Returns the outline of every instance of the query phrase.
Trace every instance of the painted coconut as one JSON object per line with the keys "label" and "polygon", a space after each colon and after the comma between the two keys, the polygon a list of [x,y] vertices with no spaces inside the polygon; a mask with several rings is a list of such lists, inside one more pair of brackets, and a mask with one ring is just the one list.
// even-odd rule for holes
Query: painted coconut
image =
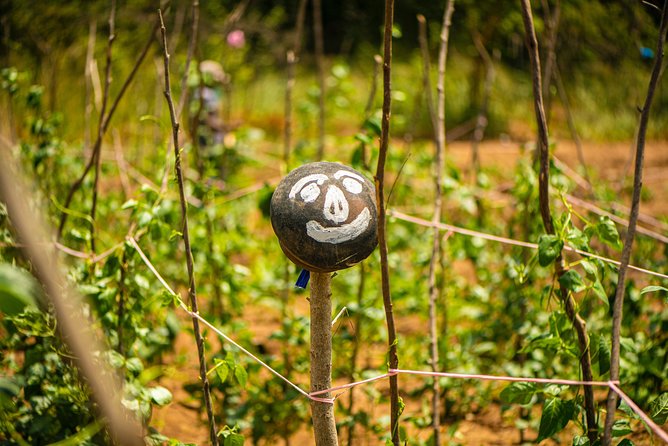
{"label": "painted coconut", "polygon": [[281,180],[272,197],[270,206],[272,227],[286,256],[297,265],[311,272],[330,272],[348,268],[368,257],[377,245],[377,216],[374,185],[359,172],[342,164],[330,162],[317,162],[304,165],[294,170]]}

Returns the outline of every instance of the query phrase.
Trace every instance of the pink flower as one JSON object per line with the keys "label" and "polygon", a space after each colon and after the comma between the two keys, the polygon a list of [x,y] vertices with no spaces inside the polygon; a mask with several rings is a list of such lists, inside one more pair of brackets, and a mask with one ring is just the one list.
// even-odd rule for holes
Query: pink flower
{"label": "pink flower", "polygon": [[227,44],[234,48],[242,48],[245,44],[245,36],[244,31],[236,29],[238,30],[231,31],[227,36]]}

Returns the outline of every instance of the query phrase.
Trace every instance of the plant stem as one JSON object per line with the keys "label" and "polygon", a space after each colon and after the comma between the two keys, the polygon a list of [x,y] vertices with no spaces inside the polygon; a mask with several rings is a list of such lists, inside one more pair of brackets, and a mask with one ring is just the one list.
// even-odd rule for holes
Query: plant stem
{"label": "plant stem", "polygon": [[[188,276],[188,292],[191,311],[197,314],[198,308],[194,270],[193,257],[190,242],[187,213],[187,203],[185,195],[184,184],[181,162],[181,153],[178,142],[179,126],[174,105],[171,94],[169,62],[170,58],[167,45],[166,31],[161,10],[158,10],[162,37],[164,66],[165,85],[164,93],[169,109],[171,121],[175,161],[175,172],[178,185],[182,219],[182,228]],[[200,331],[198,318],[192,317],[194,335],[196,341],[200,366],[200,377],[202,381],[205,404],[210,430],[210,439],[213,446],[218,445],[216,424],[213,413],[209,382],[207,376],[206,360],[204,350],[204,341]]]}
{"label": "plant stem", "polygon": [[[388,251],[386,236],[386,218],[384,189],[385,167],[389,142],[389,135],[391,108],[391,73],[392,51],[392,32],[394,12],[394,0],[385,0],[383,72],[383,97],[380,144],[375,180],[378,218],[378,239],[381,268],[381,284],[388,334],[388,361],[390,369],[398,369],[397,341],[389,279]],[[399,446],[399,398],[397,374],[389,377],[390,391],[390,425],[392,442],[394,446]]]}
{"label": "plant stem", "polygon": [[[331,388],[332,350],[332,324],[331,319],[332,315],[331,294],[331,273],[321,273],[311,272],[311,281],[310,312],[311,324],[310,339],[311,345],[310,350],[311,366],[310,375],[312,392]],[[316,446],[334,446],[338,444],[333,404],[311,401],[313,427]],[[331,398],[331,394],[327,393],[319,396],[323,398]]]}
{"label": "plant stem", "polygon": [[[641,113],[638,133],[631,209],[628,227],[622,252],[613,308],[612,336],[610,374],[610,381],[618,381],[620,376],[620,345],[626,273],[628,268],[639,212],[642,181],[645,141],[651,106],[662,71],[664,44],[668,30],[668,3],[664,3],[659,31],[656,56],[649,83],[646,98]],[[610,446],[612,439],[612,430],[618,395],[611,389],[608,394],[607,403],[607,414],[604,427],[603,446]]]}
{"label": "plant stem", "polygon": [[[539,206],[544,227],[547,234],[556,234],[551,214],[549,200],[549,166],[548,131],[542,97],[540,61],[530,2],[529,0],[522,0],[522,13],[526,36],[526,43],[531,63],[533,83],[534,105],[538,129],[539,173]],[[593,377],[588,335],[585,322],[578,313],[577,307],[572,295],[567,289],[560,289],[560,296],[566,312],[577,334],[580,351],[580,365],[584,381],[592,381]],[[597,411],[592,386],[584,386],[584,399],[588,437],[592,446],[598,439],[598,426],[596,418]],[[561,252],[555,260],[555,273],[558,279],[567,272]]]}

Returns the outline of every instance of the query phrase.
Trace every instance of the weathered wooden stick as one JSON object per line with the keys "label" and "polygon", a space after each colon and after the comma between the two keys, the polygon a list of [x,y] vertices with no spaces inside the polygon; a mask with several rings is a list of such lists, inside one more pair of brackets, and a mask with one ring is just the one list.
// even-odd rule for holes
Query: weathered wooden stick
{"label": "weathered wooden stick", "polygon": [[[322,273],[312,272],[311,278],[310,314],[311,320],[310,350],[311,366],[310,375],[312,392],[331,388],[332,351],[331,316],[332,309],[331,300],[331,273]],[[338,445],[337,433],[334,415],[334,405],[317,401],[311,401],[313,427],[316,446],[334,446]],[[326,393],[318,397],[325,398],[330,398],[332,394]]]}

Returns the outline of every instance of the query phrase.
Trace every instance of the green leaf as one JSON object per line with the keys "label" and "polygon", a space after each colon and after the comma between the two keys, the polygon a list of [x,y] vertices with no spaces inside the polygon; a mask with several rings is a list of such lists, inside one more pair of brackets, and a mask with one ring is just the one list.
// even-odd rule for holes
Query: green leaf
{"label": "green leaf", "polygon": [[610,218],[606,216],[602,216],[596,226],[595,230],[602,242],[611,247],[618,250],[622,248],[622,243],[618,232],[614,222]]}
{"label": "green leaf", "polygon": [[222,384],[225,382],[229,374],[229,367],[227,361],[222,360],[218,358],[214,358],[215,367],[215,371]]}
{"label": "green leaf", "polygon": [[664,292],[668,293],[668,288],[656,285],[651,285],[643,288],[640,292],[641,295],[652,292]]}
{"label": "green leaf", "polygon": [[551,264],[560,254],[563,248],[563,241],[555,235],[541,235],[539,239],[538,248],[538,261],[541,266],[545,267]]}
{"label": "green leaf", "polygon": [[79,445],[85,442],[93,437],[104,427],[104,423],[100,420],[96,420],[84,427],[77,433],[69,437],[51,444],[50,442],[49,446],[74,446]]}
{"label": "green leaf", "polygon": [[617,445],[618,446],[635,446],[635,445],[631,440],[624,438],[626,439],[622,439]]}
{"label": "green leaf", "polygon": [[529,404],[536,392],[536,388],[535,384],[526,382],[514,382],[504,388],[500,395],[501,400],[507,403],[515,403],[523,405]]}
{"label": "green leaf", "polygon": [[575,436],[573,439],[572,446],[589,446],[590,444],[589,438],[586,436]]}
{"label": "green leaf", "polygon": [[661,425],[665,424],[668,419],[668,391],[660,395],[650,403],[650,411],[649,415],[655,423]]}
{"label": "green leaf", "polygon": [[7,315],[15,315],[20,313],[27,307],[36,308],[40,295],[40,288],[35,279],[26,270],[4,263],[0,265],[0,313]]}
{"label": "green leaf", "polygon": [[172,394],[169,390],[164,387],[160,386],[156,386],[149,389],[150,394],[152,402],[159,406],[163,406],[170,403],[173,399]]}
{"label": "green leaf", "polygon": [[230,433],[224,440],[223,445],[226,446],[243,446],[245,440],[244,436],[238,433]]}
{"label": "green leaf", "polygon": [[560,276],[558,280],[562,288],[566,289],[571,292],[576,293],[581,291],[585,289],[586,287],[582,278],[576,270],[570,269]]}
{"label": "green leaf", "polygon": [[246,386],[248,376],[246,371],[243,367],[238,364],[237,364],[234,369],[234,375],[237,381],[240,385],[242,388]]}
{"label": "green leaf", "polygon": [[611,352],[610,347],[607,340],[602,336],[599,338],[598,349],[598,357],[599,373],[602,375],[608,372],[610,368],[610,364]]}
{"label": "green leaf", "polygon": [[605,290],[600,281],[600,280],[596,279],[591,285],[591,289],[597,297],[602,304],[608,309],[609,307],[609,299],[607,294]]}
{"label": "green leaf", "polygon": [[630,426],[629,421],[624,419],[620,419],[615,421],[612,428],[612,437],[621,437],[629,434],[633,432]]}
{"label": "green leaf", "polygon": [[19,395],[21,388],[16,382],[15,379],[0,377],[0,392],[7,395],[11,397],[15,397]]}
{"label": "green leaf", "polygon": [[539,442],[552,436],[561,431],[568,423],[571,419],[573,414],[573,404],[558,398],[550,398],[545,401],[542,412],[539,429],[539,433],[536,442]]}

